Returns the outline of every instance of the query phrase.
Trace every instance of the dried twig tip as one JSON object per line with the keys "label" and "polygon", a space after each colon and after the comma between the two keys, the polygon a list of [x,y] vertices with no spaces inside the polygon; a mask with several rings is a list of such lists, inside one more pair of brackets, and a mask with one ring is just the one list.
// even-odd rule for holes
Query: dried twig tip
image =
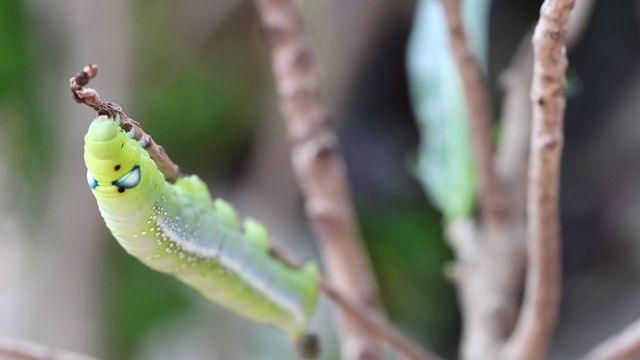
{"label": "dried twig tip", "polygon": [[90,88],[83,88],[88,84],[90,80],[97,76],[98,66],[94,64],[91,64],[84,67],[82,71],[70,78],[70,90],[72,94],[72,99],[78,103],[86,104],[98,112],[104,111],[105,105],[101,100],[97,92]]}
{"label": "dried twig tip", "polygon": [[70,81],[73,88],[77,89],[87,85],[89,81],[97,76],[98,70],[98,66],[94,64],[91,64],[84,67],[82,71],[77,73]]}
{"label": "dried twig tip", "polygon": [[98,68],[99,70],[98,65],[94,64],[90,64],[82,69],[84,70],[83,71],[88,74],[90,78],[94,78],[97,76]]}
{"label": "dried twig tip", "polygon": [[88,84],[89,80],[94,78],[97,74],[98,69],[97,65],[92,64],[90,65],[83,67],[83,71],[76,74],[75,79],[76,83],[80,86],[84,86]]}

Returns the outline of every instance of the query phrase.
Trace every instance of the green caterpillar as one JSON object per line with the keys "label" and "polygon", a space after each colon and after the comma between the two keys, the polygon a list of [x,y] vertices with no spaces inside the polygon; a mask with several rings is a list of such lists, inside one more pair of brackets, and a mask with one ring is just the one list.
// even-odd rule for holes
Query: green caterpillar
{"label": "green caterpillar", "polygon": [[319,271],[315,262],[309,262],[298,268],[294,268],[270,256],[267,231],[260,222],[247,218],[239,228],[236,212],[231,205],[220,199],[213,201],[205,184],[195,175],[182,177],[173,184],[168,183],[144,148],[120,127],[120,118],[113,119],[106,116],[99,116],[91,124],[85,138],[84,157],[87,168],[87,180],[107,226],[123,248],[151,268],[172,275],[201,293],[204,297],[254,321],[271,325],[283,331],[293,340],[297,340],[304,332],[317,304]]}

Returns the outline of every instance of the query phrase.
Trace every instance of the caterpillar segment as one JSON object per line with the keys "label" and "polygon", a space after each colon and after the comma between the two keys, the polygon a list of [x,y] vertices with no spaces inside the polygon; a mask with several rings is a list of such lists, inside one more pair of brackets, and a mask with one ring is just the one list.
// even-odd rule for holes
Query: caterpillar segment
{"label": "caterpillar segment", "polygon": [[84,158],[88,170],[87,179],[106,225],[123,248],[152,269],[172,275],[201,293],[204,297],[254,321],[277,327],[295,341],[303,334],[317,304],[319,271],[315,262],[308,262],[297,269],[269,256],[267,229],[259,222],[250,218],[244,219],[241,228],[234,207],[222,199],[212,200],[205,183],[194,175],[182,177],[173,184],[167,182],[145,149],[120,127],[118,120],[99,115],[91,124],[85,137]]}

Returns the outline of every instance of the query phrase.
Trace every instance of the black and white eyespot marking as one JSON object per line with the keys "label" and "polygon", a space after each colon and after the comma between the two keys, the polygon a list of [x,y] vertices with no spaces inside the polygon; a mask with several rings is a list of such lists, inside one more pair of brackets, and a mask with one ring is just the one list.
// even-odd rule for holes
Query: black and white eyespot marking
{"label": "black and white eyespot marking", "polygon": [[[112,182],[112,184],[118,187],[118,192],[123,193],[126,189],[136,187],[141,180],[140,169],[137,164],[132,170],[118,179]],[[88,169],[87,172],[87,181],[90,188],[94,189],[98,186],[98,182]],[[120,165],[116,165],[113,170],[117,171],[120,169]]]}
{"label": "black and white eyespot marking", "polygon": [[133,169],[118,179],[112,182],[112,184],[118,187],[118,192],[123,193],[125,189],[129,189],[137,186],[141,179],[140,168],[137,164]]}

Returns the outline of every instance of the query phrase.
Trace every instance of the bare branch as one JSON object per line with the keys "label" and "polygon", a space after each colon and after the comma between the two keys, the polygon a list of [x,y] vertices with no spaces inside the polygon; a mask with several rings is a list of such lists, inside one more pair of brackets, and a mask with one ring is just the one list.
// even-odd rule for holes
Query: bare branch
{"label": "bare branch", "polygon": [[494,162],[494,155],[491,133],[492,114],[489,107],[490,101],[484,79],[477,61],[470,50],[461,17],[459,0],[441,0],[446,14],[450,44],[459,72],[465,95],[470,137],[476,169],[480,208],[480,222],[476,225],[467,219],[449,224],[447,231],[448,240],[454,247],[457,256],[454,274],[458,291],[458,296],[464,320],[460,354],[462,359],[494,359],[498,357],[502,346],[515,325],[524,266],[524,241],[518,242],[518,238],[523,238],[523,226],[518,227],[509,221],[510,205],[506,201],[503,187],[498,180]]}
{"label": "bare branch", "polygon": [[640,320],[636,320],[620,332],[614,335],[597,345],[582,358],[582,360],[628,360],[636,358],[640,355]]}
{"label": "bare branch", "polygon": [[[500,76],[500,84],[505,94],[502,109],[502,137],[496,155],[496,164],[500,182],[504,184],[510,210],[519,218],[524,216],[526,205],[526,183],[532,110],[530,98],[530,92],[533,73],[533,50],[531,40],[533,31],[529,31],[524,37],[510,65]],[[595,1],[591,0],[583,0],[576,3],[569,20],[566,39],[566,46],[569,50],[580,41],[589,22]]]}
{"label": "bare branch", "polygon": [[163,147],[157,144],[150,135],[144,132],[139,123],[128,117],[119,105],[109,102],[103,102],[100,98],[98,92],[91,88],[86,88],[90,80],[96,77],[98,72],[98,66],[93,64],[84,67],[83,70],[70,79],[70,90],[74,101],[87,105],[95,110],[100,115],[107,115],[111,117],[120,116],[121,120],[121,127],[126,131],[134,129],[134,139],[144,144],[144,148],[148,151],[150,156],[155,162],[167,181],[174,182],[180,177],[181,173],[179,167],[173,163],[166,153]]}
{"label": "bare branch", "polygon": [[571,13],[569,20],[565,42],[568,49],[572,49],[581,39],[586,29],[592,14],[595,2],[595,0],[581,0],[576,2],[574,8]]}
{"label": "bare branch", "polygon": [[[310,42],[307,37],[301,12],[294,0],[254,0],[261,20],[264,37],[271,52],[272,66],[292,148],[291,153],[294,170],[299,184],[306,198],[305,210],[316,235],[331,280],[341,292],[373,308],[378,307],[377,287],[369,261],[361,243],[355,221],[350,190],[346,179],[344,162],[338,150],[338,139],[327,124],[328,116],[321,101],[319,68]],[[340,326],[343,337],[343,358],[378,359],[381,352],[378,344],[367,337],[367,333],[358,322],[348,316],[340,318]]]}
{"label": "bare branch", "polygon": [[381,341],[388,344],[398,352],[409,360],[436,360],[441,358],[436,355],[431,353],[412,342],[394,328],[388,325],[384,318],[377,312],[368,307],[363,304],[359,304],[343,295],[342,293],[335,289],[325,281],[321,279],[320,284],[320,288],[325,295],[337,306],[352,319],[358,323],[361,328],[365,330],[368,334]]}
{"label": "bare branch", "polygon": [[497,179],[493,161],[493,148],[491,136],[491,129],[492,117],[489,105],[490,101],[484,79],[477,61],[470,50],[461,17],[459,0],[441,0],[446,14],[451,48],[458,68],[464,91],[472,146],[476,172],[478,177],[478,188],[481,213],[483,219],[492,222],[500,222],[506,212],[506,207],[500,185]]}
{"label": "bare branch", "polygon": [[504,357],[508,359],[541,359],[546,352],[547,345],[557,319],[560,290],[560,229],[558,209],[559,171],[563,140],[562,126],[566,101],[564,94],[567,62],[564,45],[569,15],[576,0],[546,0],[542,6],[540,19],[536,27],[533,38],[534,54],[534,74],[532,86],[533,122],[529,168],[528,201],[527,221],[528,227],[528,260],[524,302],[515,331],[505,347]]}
{"label": "bare branch", "polygon": [[[330,283],[322,277],[319,283],[320,289],[331,302],[335,306],[350,317],[355,322],[368,334],[377,339],[389,345],[409,360],[420,360],[439,359],[439,357],[411,341],[387,323],[380,313],[361,303],[346,296],[329,284]],[[274,244],[270,244],[270,255],[281,261],[288,266],[295,267],[300,267],[304,263],[290,253]]]}
{"label": "bare branch", "polygon": [[[496,163],[499,179],[504,185],[510,212],[509,219],[515,229],[524,229],[526,221],[526,195],[528,162],[531,133],[532,106],[530,98],[531,86],[533,75],[533,49],[531,41],[533,30],[525,35],[509,67],[500,75],[500,82],[505,94],[502,111],[502,134],[496,157]],[[566,41],[567,49],[576,45],[579,41],[586,28],[593,8],[594,0],[584,0],[576,3],[569,20]],[[518,244],[525,243],[525,231],[519,231],[512,235],[512,241]]]}
{"label": "bare branch", "polygon": [[502,106],[502,134],[496,155],[496,165],[499,178],[504,185],[507,199],[512,220],[524,224],[526,215],[526,196],[528,160],[530,143],[532,109],[530,97],[531,84],[533,75],[533,51],[531,43],[532,32],[528,32],[516,53],[510,66],[499,76],[500,84],[505,93]]}
{"label": "bare branch", "polygon": [[524,268],[524,255],[523,246],[513,241],[517,237],[523,238],[524,230],[506,222],[498,226],[479,227],[472,219],[463,219],[448,224],[446,231],[447,239],[456,252],[456,261],[452,269],[451,274],[456,286],[463,319],[463,325],[460,352],[460,359],[471,360],[498,359],[503,345],[513,329],[517,315]]}
{"label": "bare branch", "polygon": [[95,360],[95,358],[86,355],[48,347],[44,345],[24,340],[0,336],[0,358],[7,360]]}

